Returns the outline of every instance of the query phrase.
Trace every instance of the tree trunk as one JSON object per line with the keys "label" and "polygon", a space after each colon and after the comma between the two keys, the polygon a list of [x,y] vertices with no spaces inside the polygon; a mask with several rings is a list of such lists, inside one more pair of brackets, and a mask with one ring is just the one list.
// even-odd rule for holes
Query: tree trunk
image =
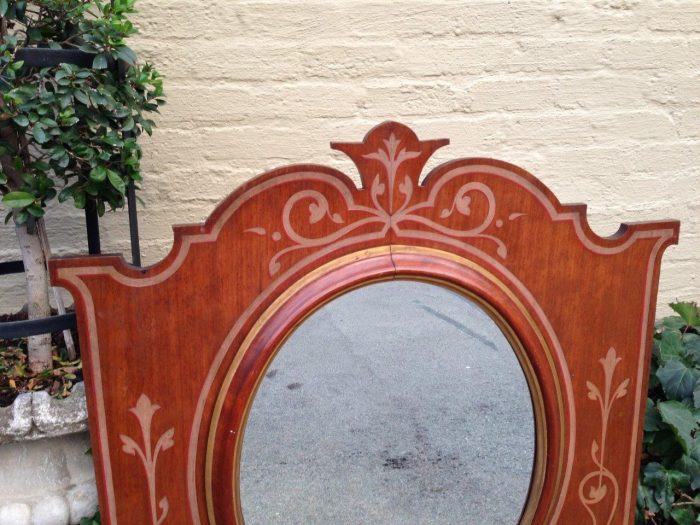
{"label": "tree trunk", "polygon": [[[23,260],[27,285],[27,306],[29,319],[34,319],[47,317],[51,314],[48,291],[49,287],[49,282],[45,255],[42,249],[37,227],[31,233],[26,223],[21,225],[15,224],[15,228]],[[31,371],[36,373],[52,368],[52,359],[51,338],[50,334],[35,335],[28,338],[28,364]],[[37,219],[38,223],[43,219]]]}
{"label": "tree trunk", "polygon": [[[43,254],[46,261],[51,258],[52,254],[48,237],[46,232],[45,223],[43,220],[37,222],[36,230],[39,237]],[[64,341],[66,348],[66,353],[69,360],[73,361],[77,359],[77,354],[72,334],[70,329],[63,330]],[[66,311],[64,302],[58,288],[50,286],[55,301],[59,315],[64,315]],[[49,274],[49,269],[47,263],[47,274]]]}

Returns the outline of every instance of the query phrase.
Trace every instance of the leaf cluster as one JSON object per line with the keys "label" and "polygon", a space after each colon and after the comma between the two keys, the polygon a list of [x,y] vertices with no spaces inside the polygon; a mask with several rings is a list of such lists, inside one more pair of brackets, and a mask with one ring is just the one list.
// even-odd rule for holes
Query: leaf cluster
{"label": "leaf cluster", "polygon": [[665,318],[657,323],[654,341],[649,388],[644,429],[643,452],[637,503],[637,524],[668,524],[689,525],[700,522],[700,334],[700,310],[696,303],[675,303],[670,305],[678,315]]}
{"label": "leaf cluster", "polygon": [[[12,215],[19,224],[44,216],[47,202],[57,197],[60,202],[70,200],[79,208],[84,208],[90,198],[95,201],[100,216],[108,209],[123,208],[127,183],[141,181],[140,163],[142,154],[137,138],[144,132],[151,134],[154,123],[148,116],[164,103],[162,77],[150,64],[137,65],[136,55],[126,44],[126,39],[137,31],[126,16],[134,12],[134,0],[116,0],[112,3],[100,0],[0,0],[0,14],[5,31],[0,44],[0,92],[2,96],[0,120],[0,155],[2,162],[0,189],[3,204],[10,210],[6,222]],[[16,58],[17,50],[25,47],[79,49],[94,56],[91,68],[84,68],[64,63],[54,67],[30,68]]]}

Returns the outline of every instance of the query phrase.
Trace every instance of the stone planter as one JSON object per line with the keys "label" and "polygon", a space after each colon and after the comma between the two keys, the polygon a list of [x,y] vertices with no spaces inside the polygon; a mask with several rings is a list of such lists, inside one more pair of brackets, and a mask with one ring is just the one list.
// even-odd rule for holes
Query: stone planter
{"label": "stone planter", "polygon": [[71,396],[61,400],[53,399],[45,392],[21,394],[10,407],[0,408],[0,525],[57,525],[78,524],[81,518],[93,516],[97,508],[97,497],[92,457],[86,453],[90,446],[87,428],[87,414],[85,402],[84,385],[80,383],[74,387]]}

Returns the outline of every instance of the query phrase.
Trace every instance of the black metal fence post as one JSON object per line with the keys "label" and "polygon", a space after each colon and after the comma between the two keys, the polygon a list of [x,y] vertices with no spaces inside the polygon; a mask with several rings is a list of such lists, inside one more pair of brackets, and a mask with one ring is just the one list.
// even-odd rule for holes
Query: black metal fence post
{"label": "black metal fence post", "polygon": [[96,202],[92,199],[88,199],[85,208],[85,215],[88,246],[88,252],[92,255],[101,253],[101,247],[99,227],[99,221]]}

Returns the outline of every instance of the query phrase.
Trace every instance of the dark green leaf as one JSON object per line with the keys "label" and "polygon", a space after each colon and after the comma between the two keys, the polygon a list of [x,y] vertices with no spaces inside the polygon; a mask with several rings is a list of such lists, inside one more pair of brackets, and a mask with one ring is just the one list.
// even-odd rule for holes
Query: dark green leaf
{"label": "dark green leaf", "polygon": [[75,187],[73,186],[69,186],[65,188],[61,190],[61,191],[58,195],[58,201],[62,203],[66,201],[67,199],[71,197],[75,189]]}
{"label": "dark green leaf", "polygon": [[656,407],[654,403],[651,399],[647,398],[646,408],[646,412],[644,426],[644,432],[650,432],[660,430],[662,422],[660,416]]}
{"label": "dark green leaf", "polygon": [[123,127],[122,128],[123,131],[130,131],[134,128],[135,122],[134,124],[134,119],[130,116],[124,123]]}
{"label": "dark green leaf", "polygon": [[84,52],[92,54],[98,53],[98,49],[96,48],[94,44],[87,42],[79,46],[79,49]]}
{"label": "dark green leaf", "polygon": [[95,69],[106,69],[108,66],[107,54],[101,53],[99,54],[98,54],[94,57],[92,67]]}
{"label": "dark green leaf", "polygon": [[38,218],[44,216],[45,210],[39,206],[35,204],[32,204],[26,208],[26,211],[31,215]]}
{"label": "dark green leaf", "polygon": [[19,115],[15,117],[14,116],[13,120],[15,123],[22,127],[27,127],[29,124],[29,120],[27,116],[25,115]]}
{"label": "dark green leaf", "polygon": [[690,507],[686,506],[684,507],[676,507],[671,510],[671,515],[678,525],[693,525],[695,522],[695,513]]}
{"label": "dark green leaf", "polygon": [[693,392],[693,402],[694,406],[696,409],[700,409],[700,377],[696,382]]}
{"label": "dark green leaf", "polygon": [[22,210],[15,210],[13,214],[16,223],[22,225],[20,224],[25,224],[29,220],[30,216],[26,211]]}
{"label": "dark green leaf", "polygon": [[90,104],[90,101],[87,94],[83,91],[79,90],[77,90],[73,92],[73,96],[79,101],[87,106],[91,105]]}
{"label": "dark green leaf", "polygon": [[64,93],[66,94],[62,94],[59,98],[60,108],[63,109],[67,108],[71,104],[72,100],[72,96],[68,93]]}
{"label": "dark green leaf", "polygon": [[[660,508],[654,497],[654,493],[653,489],[647,486],[642,483],[640,483],[638,487],[638,491],[637,498],[638,508],[647,509],[654,513],[658,512]],[[643,525],[644,521],[642,519],[642,525]]]}
{"label": "dark green leaf", "polygon": [[679,359],[683,357],[685,353],[682,341],[682,335],[680,331],[666,330],[661,335],[661,340],[659,344],[660,356],[662,363],[673,359]]}
{"label": "dark green leaf", "polygon": [[672,460],[679,458],[683,455],[683,450],[672,430],[665,424],[666,428],[647,434],[647,436],[651,436],[645,441],[648,443],[647,448],[648,452],[655,456],[663,458],[669,458]]}
{"label": "dark green leaf", "polygon": [[121,46],[116,50],[116,54],[117,58],[123,60],[132,66],[135,62],[137,57],[133,50],[125,46]]}
{"label": "dark green leaf", "polygon": [[71,195],[73,195],[74,203],[76,207],[80,209],[84,209],[86,205],[86,196],[84,192],[80,191],[76,191]]}
{"label": "dark green leaf", "polygon": [[112,185],[119,193],[123,195],[125,193],[126,187],[125,183],[121,176],[116,172],[112,170],[107,170],[107,175],[109,180]]}
{"label": "dark green leaf", "polygon": [[662,420],[670,426],[683,449],[685,453],[694,459],[700,460],[700,440],[698,434],[700,430],[698,423],[698,412],[695,413],[682,403],[678,401],[673,400],[658,403],[658,410]]}
{"label": "dark green leaf", "polygon": [[42,126],[37,123],[33,127],[31,132],[34,138],[37,143],[42,144],[46,142],[47,140],[46,134]]}
{"label": "dark green leaf", "polygon": [[107,176],[107,169],[103,166],[97,166],[91,170],[89,175],[92,180],[99,182],[104,181]]}
{"label": "dark green leaf", "polygon": [[683,341],[685,353],[693,362],[696,365],[700,366],[700,336],[696,334],[692,333],[687,333],[683,335]]}
{"label": "dark green leaf", "polygon": [[6,13],[8,8],[8,1],[6,0],[0,0],[0,16],[5,16]]}
{"label": "dark green leaf", "polygon": [[668,470],[658,463],[652,462],[644,467],[643,480],[646,485],[653,489],[653,498],[667,517],[670,512],[671,506],[675,499],[674,492],[677,488],[688,485],[690,477],[686,474],[675,470]]}
{"label": "dark green leaf", "polygon": [[700,489],[700,462],[687,455],[684,455],[674,463],[673,468],[680,471],[684,472],[689,475],[691,488],[694,490]]}
{"label": "dark green leaf", "polygon": [[688,366],[680,360],[670,360],[658,369],[656,374],[666,395],[671,399],[681,400],[690,398],[693,394],[694,387],[697,380],[700,376],[700,372],[694,368]]}

